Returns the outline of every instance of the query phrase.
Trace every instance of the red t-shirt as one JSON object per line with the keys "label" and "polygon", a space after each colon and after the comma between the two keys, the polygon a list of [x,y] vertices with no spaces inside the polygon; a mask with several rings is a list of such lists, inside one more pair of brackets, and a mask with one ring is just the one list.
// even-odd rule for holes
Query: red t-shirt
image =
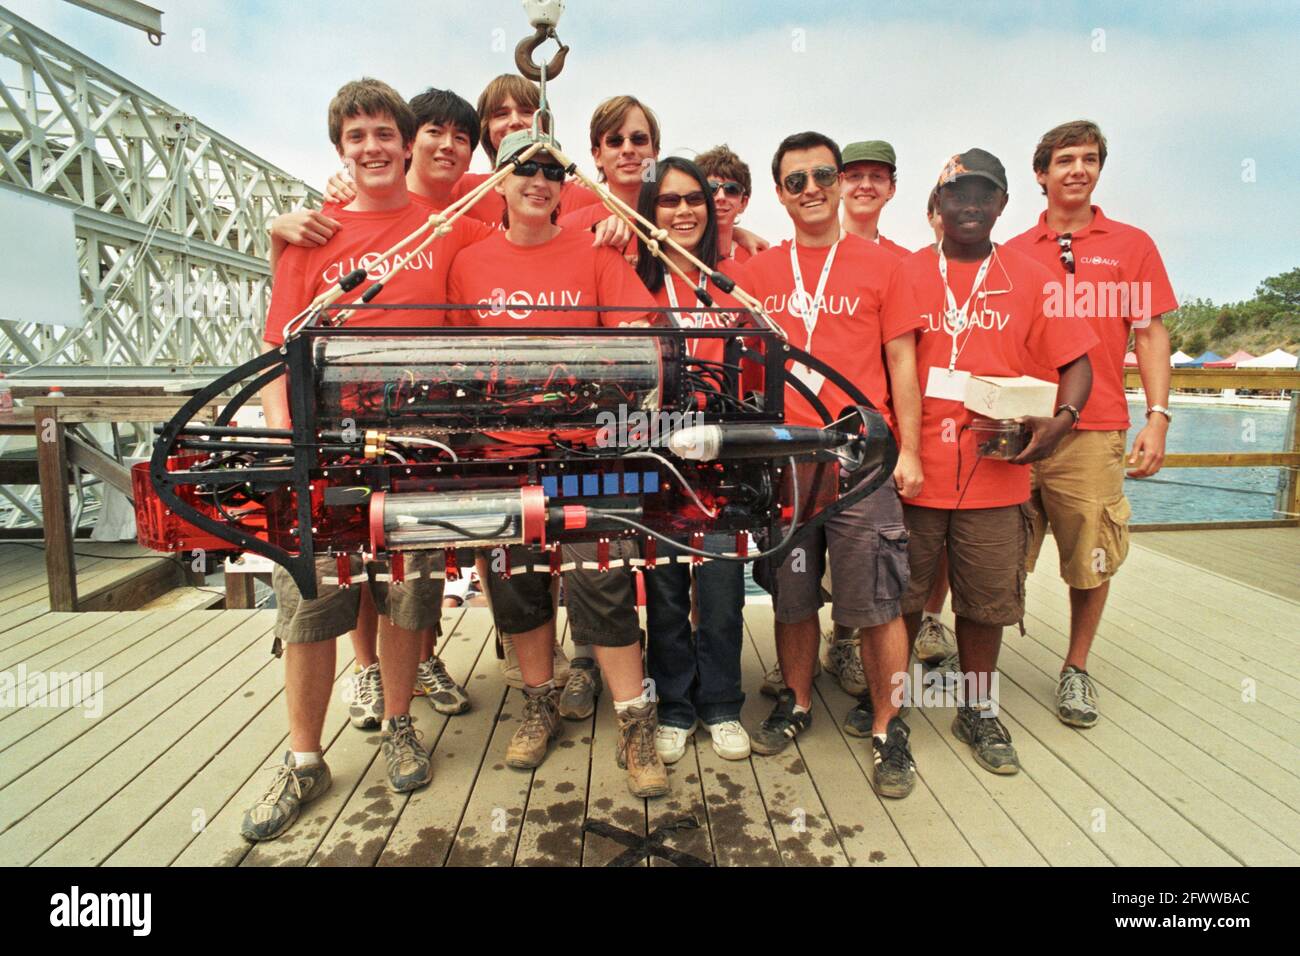
{"label": "red t-shirt", "polygon": [[[468,210],[467,215],[494,226],[501,226],[505,209],[504,197],[494,189],[490,189]],[[599,202],[597,195],[575,180],[567,179],[562,186],[559,208],[562,216],[568,212]],[[465,173],[453,187],[452,200],[459,199],[489,178],[490,173]]]}
{"label": "red t-shirt", "polygon": [[900,245],[888,239],[881,234],[877,233],[876,245],[887,251],[891,252],[900,258],[904,258],[911,255],[911,251]]}
{"label": "red t-shirt", "polygon": [[[1086,323],[1044,316],[1046,270],[1026,255],[999,245],[983,286],[987,293],[982,310],[976,300],[971,303],[971,328],[958,340],[959,353],[955,368],[979,375],[1010,377],[1028,374],[1031,367],[1057,369],[1087,352],[1098,341]],[[976,417],[962,402],[925,396],[923,400],[920,451],[924,477],[923,493],[907,503],[926,507],[974,509],[1016,505],[1028,499],[1030,492],[1030,467],[992,458],[977,459],[975,435],[964,427]],[[935,250],[926,248],[901,261],[901,269],[915,294],[920,322],[917,349],[917,367],[924,396],[932,368],[948,368],[953,339],[943,326],[947,304]],[[971,291],[980,263],[949,260],[947,264],[949,285],[959,306],[965,303]]]}
{"label": "red t-shirt", "polygon": [[[1092,206],[1093,220],[1086,228],[1072,234],[1071,243],[1076,272],[1070,276],[1061,262],[1057,234],[1047,228],[1045,211],[1035,226],[1005,244],[1030,256],[1049,269],[1048,314],[1085,317],[1100,341],[1089,353],[1093,372],[1092,392],[1077,427],[1092,430],[1127,430],[1130,424],[1124,386],[1124,358],[1133,321],[1146,321],[1177,309],[1178,304],[1160,255],[1152,239],[1143,230],[1105,218],[1100,207]],[[1056,381],[1056,370],[1039,368],[1027,374]]]}
{"label": "red t-shirt", "polygon": [[[328,214],[341,223],[341,229],[325,244],[315,248],[288,246],[278,262],[263,340],[272,345],[283,345],[283,327],[321,293],[336,286],[339,280],[360,266],[370,268],[368,279],[342,299],[355,302],[370,284],[388,274],[397,257],[375,268],[377,257],[427,222],[432,206],[412,196],[413,201],[398,210],[379,212],[351,212],[334,206]],[[451,231],[424,250],[375,298],[375,304],[447,303],[447,277],[451,262],[461,250],[494,234],[488,226],[462,217],[453,224]],[[439,326],[447,324],[442,311],[394,311],[358,309],[347,321],[350,326],[404,327]],[[398,254],[409,253],[418,242]]]}
{"label": "red t-shirt", "polygon": [[[716,329],[752,325],[752,319],[732,295],[723,292],[710,282],[707,288],[716,308],[738,307],[736,312],[687,312],[673,313],[679,324],[692,328]],[[693,286],[666,271],[665,282],[653,296],[657,304],[665,307],[670,306],[667,283],[672,281],[679,308],[689,308],[699,304]],[[692,355],[701,360],[719,362],[724,358],[724,339],[687,339],[687,347]],[[736,264],[733,260],[727,259],[717,264],[719,270],[736,281],[739,287],[745,288],[748,277],[744,268]],[[659,324],[668,324],[665,320],[670,313],[659,313]]]}
{"label": "red t-shirt", "polygon": [[[919,328],[922,323],[910,288],[904,279],[899,259],[855,235],[843,234],[825,290],[810,348],[802,315],[792,313],[789,307],[795,291],[789,240],[758,255],[745,264],[748,283],[741,286],[761,302],[769,317],[783,328],[792,344],[827,362],[861,390],[894,427],[883,347],[886,342]],[[830,247],[799,248],[798,255],[805,291],[810,298],[814,296]],[[811,405],[791,387],[785,393],[785,419],[792,424],[820,427],[824,424]],[[852,402],[842,389],[826,380],[817,395],[832,417]]]}
{"label": "red t-shirt", "polygon": [[732,261],[742,266],[753,258],[753,254],[733,240],[731,248],[727,254],[723,255],[723,259]]}
{"label": "red t-shirt", "polygon": [[[654,315],[631,312],[560,311],[532,311],[528,305],[584,305],[653,306],[655,302],[621,254],[607,247],[592,247],[590,234],[565,229],[549,242],[536,246],[518,246],[509,241],[504,231],[497,231],[490,239],[460,253],[452,264],[448,287],[451,302],[481,304],[482,308],[458,311],[451,316],[451,324],[489,328],[518,324],[536,328],[616,326],[633,321],[654,321]],[[517,444],[546,443],[550,430],[489,433],[497,439]],[[566,440],[589,440],[593,431],[560,431]]]}

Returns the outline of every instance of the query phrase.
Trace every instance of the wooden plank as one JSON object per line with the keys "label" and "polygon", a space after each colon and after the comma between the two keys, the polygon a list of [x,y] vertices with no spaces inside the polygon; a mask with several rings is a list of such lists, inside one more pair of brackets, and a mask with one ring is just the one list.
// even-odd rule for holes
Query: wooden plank
{"label": "wooden plank", "polygon": [[[1268,529],[1248,532],[1206,532],[1193,539],[1184,534],[1164,533],[1144,536],[1136,542],[1144,548],[1178,560],[1186,561],[1232,579],[1273,593],[1293,601],[1300,599],[1300,529],[1288,529],[1285,536],[1267,534]],[[1250,552],[1250,559],[1236,562],[1222,558],[1226,546]],[[1258,539],[1258,544],[1251,543],[1251,539]]]}
{"label": "wooden plank", "polygon": [[67,452],[69,460],[73,465],[89,473],[120,492],[133,502],[134,490],[129,469],[101,450],[92,446],[75,435],[68,435]]}
{"label": "wooden plank", "polygon": [[[48,669],[85,649],[92,642],[136,626],[146,620],[152,621],[161,619],[146,618],[146,612],[129,612],[131,617],[120,617],[99,612],[89,616],[80,616],[60,622],[56,626],[37,633],[25,640],[14,644],[0,653],[0,667],[13,668],[23,663],[29,671]],[[100,630],[99,625],[105,623],[109,625],[108,630]],[[137,640],[146,635],[137,633],[132,636]],[[81,637],[88,632],[92,635],[86,639]],[[0,712],[0,722],[7,716]]]}
{"label": "wooden plank", "polygon": [[[1019,713],[1024,712],[1032,733],[1066,763],[1095,785],[1096,789],[1182,865],[1226,865],[1225,854],[1247,865],[1270,865],[1300,859],[1299,855],[1282,844],[1159,753],[1111,721],[1104,720],[1083,734],[1063,725],[1048,708],[1054,706],[1056,679],[1033,665],[1016,646],[1004,645],[1004,700]],[[1126,767],[1141,768],[1140,781],[1127,771]],[[1038,701],[1042,708],[1027,707],[1027,697]],[[1198,840],[1188,827],[1199,830],[1203,838]]]}
{"label": "wooden plank", "polygon": [[[598,699],[590,746],[591,761],[587,795],[586,822],[596,821],[625,832],[638,839],[646,837],[646,800],[632,796],[627,785],[627,773],[616,765],[616,751],[618,728],[612,702],[612,696],[607,687]],[[586,867],[604,867],[620,856],[628,847],[610,838],[588,830],[584,835],[581,864]],[[636,866],[648,866],[643,860]]]}
{"label": "wooden plank", "polygon": [[1167,468],[1210,468],[1233,467],[1287,467],[1292,468],[1300,466],[1300,452],[1227,452],[1225,453],[1171,453],[1166,455],[1162,467]]}
{"label": "wooden plank", "polygon": [[58,409],[41,404],[33,409],[41,481],[40,489],[50,609],[56,611],[74,611],[78,609],[77,598],[76,566],[72,544],[71,516],[67,490],[68,463],[66,455],[64,425],[59,422]]}
{"label": "wooden plank", "polygon": [[[755,755],[751,761],[773,833],[785,864],[805,866],[847,866],[850,862],[831,818],[806,768],[800,742],[796,740],[780,754],[769,756]],[[749,638],[742,649],[742,670],[744,686],[757,688],[766,669],[775,658],[770,636],[771,608],[764,606],[747,612],[745,618]],[[756,727],[768,709],[769,701],[746,703],[751,713],[758,712],[750,727]],[[813,715],[813,725],[804,735],[823,731],[818,724],[826,722],[827,714],[822,711]],[[764,647],[769,657],[761,659],[757,645]]]}
{"label": "wooden plank", "polygon": [[[40,605],[42,610],[54,610],[48,606],[48,568],[43,567],[36,569],[29,569],[18,573],[3,585],[3,591],[0,595],[0,616],[21,610],[33,604]],[[82,559],[82,570],[93,570],[102,563],[102,559]]]}
{"label": "wooden plank", "polygon": [[[665,797],[647,801],[647,833],[662,832],[664,846],[688,855],[709,865],[715,865],[715,854],[704,797],[697,749],[701,747],[712,752],[711,741],[706,730],[700,727],[688,743],[684,757],[667,768],[671,790]],[[662,857],[651,855],[648,860],[651,867],[671,867],[677,865]],[[663,829],[691,818],[699,825],[695,828]],[[528,813],[532,813],[531,801]]]}
{"label": "wooden plank", "polygon": [[[15,614],[13,621],[7,616],[3,619],[10,626],[0,633],[0,653],[11,647],[20,644],[48,631],[57,626],[71,621],[84,620],[78,618],[74,612],[51,612],[47,610],[39,614],[21,615]],[[0,657],[0,667],[7,666]]]}
{"label": "wooden plank", "polygon": [[[345,800],[341,792],[335,804],[323,803],[288,855],[280,847],[284,839],[258,846],[243,865],[251,864],[263,850],[275,850],[274,856],[264,861],[275,865],[374,866],[384,849],[390,833],[413,794],[396,794],[388,786],[386,762],[379,750],[381,733],[363,735],[354,730],[340,735],[327,757],[332,770],[337,764],[341,769],[336,776],[359,781]],[[425,749],[435,749],[440,743],[456,758],[460,749],[448,742],[459,737],[461,717],[451,718],[437,714],[425,700],[412,700],[412,715]],[[459,680],[465,681],[482,647],[468,642],[444,643],[443,657],[450,673]],[[436,769],[434,781],[421,792],[438,790]]]}
{"label": "wooden plank", "polygon": [[[137,747],[158,747],[183,732],[182,719],[235,673],[230,668],[247,646],[261,638],[260,624],[248,620],[217,640],[127,703],[94,723],[88,730],[60,749],[60,761],[43,761],[0,790],[0,831],[9,831],[20,820],[26,826],[43,805],[53,809],[63,805],[52,797],[73,800],[78,807],[86,799],[104,800],[114,792],[88,786],[88,775],[101,780],[99,767],[121,767],[120,761],[104,761],[112,753],[134,752]],[[159,722],[155,733],[142,736],[143,728]],[[170,708],[173,720],[162,721]],[[201,684],[204,693],[194,693]],[[0,834],[0,844],[4,844],[5,834]],[[76,788],[67,785],[78,779]]]}
{"label": "wooden plank", "polygon": [[[1284,390],[1300,387],[1300,372],[1288,369],[1239,369],[1177,368],[1171,370],[1171,387],[1176,388],[1187,388]],[[1125,369],[1125,388],[1141,388],[1140,376],[1137,369]]]}
{"label": "wooden plank", "polygon": [[507,690],[493,650],[491,613],[486,607],[467,608],[456,628],[445,637],[440,653],[448,654],[460,644],[465,651],[478,653],[465,686],[474,701],[471,711],[455,719],[455,746],[445,746],[442,738],[432,752],[434,784],[412,795],[392,831],[377,864],[381,866],[440,866],[445,863],[481,769]]}
{"label": "wooden plank", "polygon": [[40,855],[168,747],[209,710],[212,698],[222,698],[246,679],[254,668],[241,654],[246,647],[263,641],[265,622],[250,619],[113,714],[96,722],[93,728],[59,751],[57,760],[47,760],[0,791],[0,862],[26,864]]}
{"label": "wooden plank", "polygon": [[[781,858],[750,760],[738,761],[725,760],[714,753],[709,742],[702,738],[697,741],[696,753],[717,866],[781,866]],[[748,727],[756,726],[761,707],[750,706],[748,715],[742,710],[742,721]],[[746,705],[750,704],[756,693],[747,697]]]}
{"label": "wooden plank", "polygon": [[135,609],[170,591],[183,581],[182,569],[174,560],[163,559],[144,559],[147,563],[122,569],[108,580],[84,586],[79,604],[82,611],[118,611]]}
{"label": "wooden plank", "polygon": [[243,608],[251,608],[256,606],[255,593],[256,576],[251,573],[239,573],[226,570],[224,574],[225,588],[225,605],[226,609]]}

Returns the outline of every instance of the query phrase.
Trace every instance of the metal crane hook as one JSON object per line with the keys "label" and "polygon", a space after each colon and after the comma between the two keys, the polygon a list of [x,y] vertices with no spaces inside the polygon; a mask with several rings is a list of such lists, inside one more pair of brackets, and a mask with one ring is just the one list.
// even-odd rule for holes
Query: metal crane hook
{"label": "metal crane hook", "polygon": [[554,79],[562,71],[569,48],[560,41],[553,27],[539,26],[531,37],[527,37],[518,44],[515,51],[515,63],[521,74],[535,83],[542,80],[542,70],[533,60],[534,51],[548,39],[553,39],[561,46],[549,63],[545,64],[545,71],[547,79]]}

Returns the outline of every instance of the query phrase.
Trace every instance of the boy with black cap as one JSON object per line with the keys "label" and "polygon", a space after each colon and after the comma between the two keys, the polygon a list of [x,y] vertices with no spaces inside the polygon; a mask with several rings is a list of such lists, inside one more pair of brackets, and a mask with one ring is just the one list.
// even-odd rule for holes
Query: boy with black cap
{"label": "boy with black cap", "polygon": [[[951,158],[939,177],[938,204],[945,235],[937,247],[919,251],[902,262],[920,310],[917,362],[924,390],[920,448],[926,480],[921,492],[904,498],[904,511],[909,534],[910,584],[902,603],[909,633],[914,639],[942,552],[947,552],[960,662],[965,684],[953,730],[959,739],[972,745],[976,762],[996,774],[1016,774],[1020,765],[1008,731],[997,718],[994,682],[1003,626],[1022,622],[1024,607],[1024,559],[1031,537],[1022,508],[1029,497],[1030,463],[1050,455],[1076,422],[1089,394],[1091,375],[1087,352],[1097,341],[1086,323],[1045,315],[1045,268],[1025,255],[993,244],[989,234],[1007,202],[1006,174],[1000,160],[982,149],[972,149]],[[963,403],[971,375],[1018,377],[1031,367],[1056,368],[1060,376],[1054,416],[1020,419],[1031,436],[1027,446],[1013,459],[980,457],[970,425],[975,416]]]}
{"label": "boy with black cap", "polygon": [[[1148,478],[1161,468],[1169,422],[1170,342],[1161,317],[1178,305],[1156,245],[1143,230],[1109,219],[1090,201],[1106,158],[1107,142],[1094,122],[1074,120],[1046,132],[1035,149],[1032,166],[1048,203],[1037,224],[1007,243],[1042,263],[1052,274],[1053,285],[1067,305],[1096,292],[1084,316],[1101,341],[1090,353],[1095,377],[1094,394],[1075,431],[1065,438],[1054,457],[1034,466],[1035,535],[1027,566],[1031,571],[1049,523],[1059,554],[1060,573],[1070,590],[1071,618],[1069,646],[1058,682],[1057,717],[1068,725],[1088,729],[1099,719],[1095,686],[1086,670],[1088,653],[1104,610],[1110,580],[1127,555],[1130,508],[1124,492],[1126,434],[1130,424],[1124,384],[1124,358],[1131,330],[1147,407],[1145,426],[1137,433],[1128,462],[1130,478]],[[1119,296],[1115,310],[1106,289],[1143,290],[1138,296]]]}

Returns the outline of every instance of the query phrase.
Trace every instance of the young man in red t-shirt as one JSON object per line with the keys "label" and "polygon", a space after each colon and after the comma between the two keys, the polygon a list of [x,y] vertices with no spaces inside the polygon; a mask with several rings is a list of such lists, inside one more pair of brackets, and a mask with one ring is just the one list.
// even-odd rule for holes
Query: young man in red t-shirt
{"label": "young man in red t-shirt", "polygon": [[[555,225],[564,168],[544,149],[516,167],[497,187],[506,203],[505,230],[456,257],[448,283],[452,298],[472,307],[454,316],[455,323],[489,329],[502,326],[547,328],[613,326],[649,323],[650,312],[596,312],[598,306],[654,307],[653,300],[625,260],[614,249],[592,246],[590,235]],[[587,566],[596,562],[595,544],[564,546],[565,558],[576,566],[564,574],[570,630],[575,642],[592,647],[619,721],[618,763],[628,771],[628,787],[636,797],[664,796],[669,790],[667,772],[654,747],[656,726],[653,696],[645,691],[634,573],[628,561],[636,553],[631,541],[611,541],[611,566],[602,573]],[[555,633],[550,574],[533,570],[542,559],[526,547],[511,547],[493,555],[493,565],[505,559],[511,564],[508,578],[494,565],[484,581],[499,631],[510,637],[520,664],[525,702],[523,718],[508,747],[505,762],[517,768],[536,768],[545,758],[551,740],[561,735],[560,688],[556,686],[552,655]],[[533,143],[529,132],[511,133],[501,144],[497,166],[504,166]],[[526,445],[547,443],[554,429],[492,433],[492,439]],[[595,433],[559,431],[565,440],[595,442]],[[570,306],[571,312],[536,311],[538,305]]]}
{"label": "young man in red t-shirt", "polygon": [[[899,718],[894,692],[897,677],[906,669],[908,643],[899,608],[907,576],[906,542],[899,493],[917,494],[923,484],[919,448],[920,401],[915,360],[915,331],[920,321],[898,258],[859,237],[843,233],[838,217],[842,186],[842,156],[835,142],[820,133],[804,132],[783,139],[771,164],[778,198],[794,223],[795,237],[745,263],[750,291],[794,344],[833,365],[868,397],[896,430],[901,448],[893,479],[810,535],[770,576],[776,622],[777,655],[787,687],[779,691],[776,707],[751,738],[754,752],[774,755],[810,725],[813,679],[820,637],[821,577],[828,559],[832,581],[832,616],[837,625],[861,629],[867,675],[875,714],[872,738],[876,762],[873,783],[879,794],[900,798],[911,791],[915,777],[906,724]],[[841,388],[796,365],[794,369],[832,415],[852,403]],[[785,419],[795,425],[824,425],[808,401],[790,387],[785,394]]]}
{"label": "young man in red t-shirt", "polygon": [[[405,102],[388,85],[369,78],[344,85],[329,106],[330,136],[340,158],[356,166],[357,198],[337,213],[343,228],[320,247],[287,247],[278,265],[264,337],[268,350],[283,346],[285,326],[320,294],[416,229],[427,217],[427,209],[409,201],[404,177],[417,122]],[[318,598],[305,601],[285,570],[277,567],[272,577],[278,603],[275,634],[285,644],[286,694],[290,717],[290,750],[271,787],[245,816],[242,832],[250,841],[275,838],[293,823],[301,805],[326,791],[331,778],[322,756],[321,735],[334,677],[334,639],[356,626],[362,586],[338,587],[334,557],[322,555],[317,562]],[[392,789],[403,793],[427,784],[431,777],[430,759],[418,741],[409,714],[411,688],[415,685],[420,630],[437,626],[442,592],[431,558],[415,552],[406,563],[406,580],[400,588],[369,579],[368,591],[380,616],[379,629],[383,652],[379,662],[384,690],[383,748]],[[445,302],[445,275],[459,240],[494,230],[473,222],[439,241],[383,292],[385,303]],[[348,319],[349,325],[442,325],[440,315],[418,311],[377,312],[361,309]],[[283,377],[262,391],[268,427],[291,427],[286,383]],[[363,568],[356,557],[353,572],[360,581]]]}
{"label": "young man in red t-shirt", "polygon": [[752,257],[751,253],[735,239],[735,232],[740,217],[747,209],[752,191],[752,180],[749,166],[724,143],[700,154],[693,161],[707,175],[715,207],[718,236],[718,252],[722,262],[730,261],[742,265]]}
{"label": "young man in red t-shirt", "polygon": [[883,236],[878,229],[879,218],[885,206],[895,195],[897,177],[895,152],[891,144],[882,140],[849,143],[843,150],[844,170],[843,212],[842,225],[844,231],[858,236],[900,257],[911,255],[909,250]]}
{"label": "young man in red t-shirt", "polygon": [[[1097,340],[1085,323],[1044,315],[1046,270],[1024,254],[990,242],[991,229],[1008,201],[1003,164],[985,150],[973,149],[952,157],[939,178],[939,209],[946,233],[938,249],[928,248],[909,257],[901,266],[916,296],[921,323],[916,359],[926,394],[922,404],[921,453],[926,479],[922,492],[905,496],[911,579],[903,605],[910,634],[915,635],[943,552],[947,555],[964,692],[953,727],[958,738],[972,745],[976,761],[993,773],[1016,774],[1020,765],[1009,734],[997,717],[994,680],[1003,627],[1024,619],[1024,560],[1030,536],[1022,507],[1029,497],[1030,463],[1050,455],[1077,421],[1091,387],[1087,353]],[[1023,419],[1033,438],[1013,460],[979,456],[976,435],[969,429],[976,415],[964,406],[966,384],[972,375],[1010,377],[1024,375],[1031,366],[1057,369],[1060,377],[1054,416]]]}
{"label": "young man in red t-shirt", "polygon": [[1125,438],[1130,423],[1125,392],[1123,362],[1131,329],[1147,406],[1145,426],[1137,433],[1128,461],[1130,478],[1148,478],[1162,466],[1169,423],[1170,342],[1161,317],[1178,306],[1159,252],[1150,237],[1140,229],[1107,218],[1091,199],[1107,155],[1106,140],[1093,122],[1075,121],[1056,127],[1043,135],[1033,155],[1033,168],[1048,204],[1038,223],[1006,244],[1040,261],[1050,271],[1049,304],[1060,314],[1086,319],[1100,341],[1089,353],[1094,375],[1093,393],[1075,431],[1066,437],[1052,457],[1034,465],[1035,540],[1026,566],[1031,571],[1049,524],[1059,553],[1060,574],[1070,589],[1071,619],[1069,646],[1058,684],[1057,717],[1070,726],[1089,728],[1099,719],[1095,687],[1087,671],[1087,657],[1105,606],[1110,580],[1127,556],[1130,507],[1124,494]]}

